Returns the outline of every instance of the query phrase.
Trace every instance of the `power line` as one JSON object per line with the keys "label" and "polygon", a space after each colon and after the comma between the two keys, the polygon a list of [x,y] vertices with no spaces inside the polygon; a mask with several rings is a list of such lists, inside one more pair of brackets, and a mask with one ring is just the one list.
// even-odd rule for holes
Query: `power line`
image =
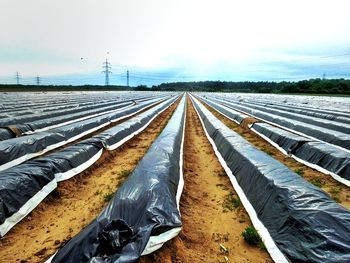
{"label": "power line", "polygon": [[109,64],[107,57],[105,62],[103,62],[103,66],[101,67],[105,70],[102,71],[102,73],[105,73],[105,85],[108,86],[109,86],[109,74],[113,73],[109,70],[111,69],[110,62]]}

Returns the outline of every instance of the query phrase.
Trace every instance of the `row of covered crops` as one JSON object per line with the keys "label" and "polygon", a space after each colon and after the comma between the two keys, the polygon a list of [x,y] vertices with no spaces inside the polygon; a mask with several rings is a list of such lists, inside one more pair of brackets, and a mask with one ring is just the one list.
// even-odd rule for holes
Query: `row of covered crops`
{"label": "row of covered crops", "polygon": [[[256,148],[221,122],[204,106],[203,101],[209,106],[212,101],[202,95],[191,96],[191,100],[200,119],[206,134],[252,221],[261,236],[268,251],[275,262],[350,262],[350,212],[335,202],[324,192],[304,179],[270,156]],[[182,187],[181,164],[181,145],[183,141],[184,117],[185,119],[183,100],[165,130],[155,142],[124,185],[119,190],[100,216],[75,237],[54,256],[48,261],[57,262],[134,262],[142,255],[148,254],[161,246],[164,242],[177,234],[181,228],[181,220],[177,209]],[[219,103],[210,105],[227,116],[234,116],[231,109]],[[236,111],[236,122],[242,122],[249,115]],[[173,133],[168,132],[172,129]]]}
{"label": "row of covered crops", "polygon": [[[45,197],[57,187],[57,183],[68,179],[85,170],[100,158],[104,149],[111,150],[115,149],[141,131],[158,115],[176,101],[178,94],[116,93],[107,93],[77,94],[73,93],[54,97],[47,96],[37,97],[37,103],[35,103],[35,97],[31,98],[31,106],[24,107],[20,103],[18,108],[16,100],[7,102],[0,111],[4,118],[0,119],[2,130],[6,131],[7,136],[0,141],[0,236],[4,235],[16,224],[35,208]],[[36,129],[38,123],[40,123],[40,128]],[[117,122],[122,122],[117,125],[112,124]],[[55,103],[57,99],[61,103]],[[8,112],[8,108],[14,109]]]}
{"label": "row of covered crops", "polygon": [[[268,251],[275,262],[350,262],[350,212],[330,198],[327,194],[267,154],[257,149],[242,137],[227,127],[194,97],[194,103],[208,137],[213,146],[220,161],[229,176],[232,183],[252,221],[261,236]],[[240,103],[231,102],[229,98],[223,99],[216,94],[200,94],[196,97],[224,115],[238,123],[242,123],[247,118],[254,115],[234,109]],[[336,147],[342,154],[347,149]],[[345,159],[343,166],[349,165]]]}
{"label": "row of covered crops", "polygon": [[[350,212],[335,202],[325,193],[265,153],[256,148],[217,119],[204,105],[206,104],[238,123],[253,115],[251,111],[236,108],[243,101],[235,101],[217,94],[195,94],[190,97],[207,136],[250,217],[253,224],[261,236],[268,251],[275,262],[350,262]],[[181,229],[181,220],[179,210],[179,202],[183,185],[182,172],[182,158],[186,112],[185,96],[183,96],[166,127],[126,181],[118,190],[107,206],[100,215],[52,257],[48,261],[55,262],[135,262],[141,255],[145,255],[161,247],[163,243],[176,235]],[[139,105],[154,107],[128,120],[74,144],[44,156],[27,161],[24,156],[38,153],[31,150],[1,164],[11,163],[0,172],[1,183],[11,182],[6,186],[1,188],[0,194],[5,222],[25,206],[30,200],[12,207],[11,194],[15,200],[20,199],[12,189],[17,188],[14,178],[20,178],[23,173],[23,182],[34,180],[38,185],[39,192],[48,184],[69,178],[86,167],[100,156],[103,149],[113,149],[141,130],[156,116],[176,101],[178,97],[165,94],[157,94],[153,97],[143,94],[137,94],[141,97],[131,99],[136,104],[122,106],[116,112],[125,112],[125,116],[131,116],[129,110],[135,108],[135,114],[140,111]],[[273,125],[271,120],[255,116],[260,121],[253,124],[251,128],[279,149],[308,164],[324,170],[336,178],[347,181],[348,149],[344,147],[301,132],[278,124]],[[338,158],[341,163],[335,168],[297,157],[294,150],[309,143],[328,158],[344,154],[345,158]],[[275,134],[270,136],[257,128],[257,124],[270,125]],[[4,142],[47,132],[46,131],[35,132],[2,141]],[[55,133],[63,134],[64,125],[47,130]],[[339,113],[342,120],[347,118],[346,112]],[[113,113],[109,120],[121,118]],[[281,140],[274,139],[279,133],[284,136]],[[286,141],[288,146],[278,145],[279,141]],[[287,136],[281,131],[288,132],[296,137]],[[84,130],[94,130],[88,124]],[[335,153],[326,151],[331,146]],[[317,143],[323,144],[328,147],[318,147]],[[9,198],[2,201],[9,191]],[[126,98],[119,103],[128,103]],[[9,229],[4,228],[2,235]],[[10,208],[11,213],[5,216]],[[73,137],[80,134],[74,132]],[[68,133],[67,142],[71,138]],[[305,139],[300,141],[298,136]]]}
{"label": "row of covered crops", "polygon": [[[257,149],[222,123],[204,106],[203,101],[209,105],[210,101],[202,96],[191,96],[191,100],[200,119],[206,134],[219,160],[222,164],[252,221],[262,238],[266,248],[275,262],[350,262],[350,212],[335,202],[324,192],[301,177],[267,154]],[[175,236],[181,230],[181,220],[177,209],[182,187],[181,160],[181,145],[183,141],[184,117],[184,103],[183,99],[167,127],[155,142],[123,186],[118,191],[112,200],[98,218],[69,242],[48,261],[58,262],[134,262],[142,255],[148,254],[161,246],[163,242]],[[241,121],[249,116],[241,112],[237,112],[236,118]],[[222,108],[222,104],[217,104],[217,109],[227,114]],[[172,133],[167,130],[175,129]]]}
{"label": "row of covered crops", "polygon": [[330,175],[336,180],[350,187],[350,111],[331,110],[325,109],[305,107],[304,108],[300,105],[284,105],[280,102],[263,101],[250,99],[251,100],[245,100],[240,97],[226,96],[214,94],[210,95],[201,94],[204,101],[209,105],[237,123],[241,123],[246,117],[254,117],[257,121],[250,126],[251,130],[272,144],[283,153],[291,156],[298,161],[322,172]]}

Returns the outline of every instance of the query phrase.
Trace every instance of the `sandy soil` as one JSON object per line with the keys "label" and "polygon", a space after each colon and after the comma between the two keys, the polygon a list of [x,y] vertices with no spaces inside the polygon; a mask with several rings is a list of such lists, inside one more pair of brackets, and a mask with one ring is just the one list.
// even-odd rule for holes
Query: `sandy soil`
{"label": "sandy soil", "polygon": [[[150,255],[141,258],[140,262],[144,263],[157,262],[246,262],[272,262],[268,253],[264,250],[247,244],[243,239],[241,235],[245,228],[251,225],[249,218],[238,198],[228,178],[216,157],[210,144],[205,135],[197,115],[193,107],[189,102],[188,106],[186,126],[184,161],[184,173],[185,187],[180,203],[180,207],[183,223],[183,229],[179,236],[168,242],[158,251]],[[237,207],[232,206],[234,199]],[[221,243],[224,248],[220,248]]]}
{"label": "sandy soil", "polygon": [[247,124],[255,122],[253,118],[246,118],[250,120],[248,120],[239,125],[225,117],[204,103],[209,110],[219,119],[227,126],[239,134],[256,147],[261,150],[265,152],[291,169],[303,177],[308,181],[312,183],[321,188],[327,193],[336,201],[341,205],[350,210],[350,188],[340,183],[335,180],[329,175],[324,174],[305,165],[298,162],[292,158],[285,155],[259,136],[253,132],[248,128]]}
{"label": "sandy soil", "polygon": [[81,174],[67,181],[60,183],[58,188],[48,197],[28,216],[11,230],[5,237],[0,240],[0,262],[43,262],[59,249],[67,241],[97,216],[117,189],[133,169],[162,130],[171,116],[177,104],[174,104],[155,119],[144,131],[115,151],[105,151],[100,160],[91,167]]}

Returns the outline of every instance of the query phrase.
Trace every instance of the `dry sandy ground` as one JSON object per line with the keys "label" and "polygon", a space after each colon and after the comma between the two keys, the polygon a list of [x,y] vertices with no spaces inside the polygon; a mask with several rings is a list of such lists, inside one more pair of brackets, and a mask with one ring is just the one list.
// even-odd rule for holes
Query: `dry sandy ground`
{"label": "dry sandy ground", "polygon": [[292,158],[285,155],[278,150],[266,141],[253,132],[247,127],[248,123],[254,122],[254,118],[249,118],[249,120],[244,122],[240,125],[238,125],[234,122],[225,117],[216,111],[212,108],[206,105],[209,110],[219,119],[227,126],[233,130],[238,133],[257,148],[265,152],[288,167],[302,176],[308,181],[312,183],[321,188],[327,193],[335,200],[341,205],[350,210],[350,188],[340,183],[335,180],[329,175],[324,174],[318,171],[296,161]]}
{"label": "dry sandy ground", "polygon": [[43,262],[58,250],[62,245],[96,217],[107,203],[111,196],[134,168],[164,127],[171,116],[177,104],[172,106],[155,119],[144,131],[121,147],[114,151],[105,151],[100,160],[91,167],[81,174],[67,181],[60,183],[58,188],[47,198],[28,216],[11,230],[5,237],[0,240],[0,262]]}
{"label": "dry sandy ground", "polygon": [[[158,251],[150,255],[141,258],[140,262],[144,263],[159,262],[216,262],[227,262],[225,255],[229,262],[272,262],[268,253],[264,250],[257,247],[248,245],[243,239],[241,235],[245,228],[251,225],[250,219],[244,209],[239,203],[239,199],[218,160],[210,144],[205,135],[197,115],[192,105],[188,103],[185,139],[184,162],[184,173],[185,187],[180,202],[180,207],[183,223],[183,229],[179,236],[168,242]],[[228,200],[236,200],[238,207],[231,210],[225,207],[230,203]],[[220,244],[224,246],[227,250],[220,248]]]}

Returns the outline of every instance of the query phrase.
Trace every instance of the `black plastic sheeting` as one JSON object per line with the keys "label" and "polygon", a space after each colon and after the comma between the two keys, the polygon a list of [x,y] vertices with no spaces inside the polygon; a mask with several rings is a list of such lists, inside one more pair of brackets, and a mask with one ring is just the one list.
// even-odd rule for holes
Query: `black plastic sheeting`
{"label": "black plastic sheeting", "polygon": [[71,121],[71,122],[77,119],[82,118],[89,118],[89,117],[97,114],[101,116],[109,111],[113,111],[120,110],[125,107],[130,106],[137,104],[141,104],[148,100],[151,100],[151,98],[141,98],[139,99],[122,101],[110,103],[108,103],[112,105],[107,107],[102,107],[94,106],[94,109],[86,111],[81,112],[81,109],[77,112],[71,114],[67,114],[63,116],[52,117],[28,123],[22,124],[11,125],[11,128],[14,128],[22,133],[29,132],[34,132],[39,129],[46,128],[54,125],[58,125],[65,122]]}
{"label": "black plastic sheeting", "polygon": [[[56,106],[54,111],[45,112],[44,109],[35,111],[30,111],[25,114],[25,112],[20,112],[20,115],[16,116],[11,116],[7,118],[0,119],[0,127],[22,124],[26,124],[28,125],[36,122],[40,123],[39,120],[43,121],[47,121],[51,118],[60,117],[63,119],[68,116],[72,116],[72,118],[81,116],[81,117],[98,113],[105,111],[121,108],[119,107],[126,104],[132,104],[136,100],[142,100],[145,98],[141,97],[140,98],[130,99],[126,100],[116,99],[110,101],[91,104],[85,105],[71,105],[65,106],[62,110],[62,106]],[[49,107],[51,105],[44,105],[45,107]]]}
{"label": "black plastic sheeting", "polygon": [[1,141],[0,144],[0,165],[3,165],[19,158],[26,155],[42,152],[49,146],[57,144],[64,142],[66,138],[63,134],[59,133],[46,132],[42,132],[37,134],[15,138],[9,140]]}
{"label": "black plastic sheeting", "polygon": [[101,142],[105,148],[109,149],[115,145],[128,136],[136,132],[143,127],[153,118],[160,112],[168,107],[176,101],[179,97],[174,97],[174,98],[164,102],[154,107],[147,111],[136,116],[131,119],[126,121],[95,136],[86,141],[95,141]]}
{"label": "black plastic sheeting", "polygon": [[112,101],[112,102],[97,104],[89,105],[80,107],[76,107],[72,106],[68,107],[63,110],[59,107],[57,110],[44,113],[40,110],[36,112],[28,111],[30,112],[20,112],[20,115],[16,116],[12,116],[8,118],[2,119],[0,121],[0,126],[4,127],[5,126],[15,125],[17,124],[29,122],[34,122],[39,120],[61,116],[68,114],[74,114],[86,111],[91,111],[95,109],[100,109],[106,107],[108,111],[109,107],[112,107],[112,109],[114,105],[118,105],[120,103],[124,103],[124,101]]}
{"label": "black plastic sheeting", "polygon": [[119,189],[107,206],[98,217],[76,236],[72,239],[53,257],[52,262],[119,262],[135,262],[143,252],[151,236],[156,236],[172,229],[181,227],[181,220],[176,201],[180,172],[180,156],[185,117],[185,98],[183,98],[168,124],[129,177]]}
{"label": "black plastic sheeting", "polygon": [[[305,105],[305,103],[301,101],[299,103],[293,102],[295,103],[287,103],[288,98],[284,97],[285,100],[284,103],[279,103],[283,97],[278,100],[270,98],[270,100],[252,99],[248,99],[240,96],[240,101],[247,101],[254,104],[266,106],[272,108],[280,109],[284,110],[287,109],[293,112],[311,116],[316,117],[343,122],[341,120],[343,117],[349,121],[350,115],[350,111],[344,111],[336,109],[331,110],[318,107]],[[229,101],[234,101],[239,98],[233,98],[229,96],[225,98],[223,96],[222,98]],[[342,117],[339,120],[338,117]]]}
{"label": "black plastic sheeting", "polygon": [[302,159],[310,163],[315,164],[323,168],[340,176],[345,179],[350,180],[350,153],[342,150],[338,148],[325,144],[321,142],[310,142],[305,144],[301,145],[302,146],[295,150],[294,155],[301,159]]}
{"label": "black plastic sheeting", "polygon": [[228,107],[230,107],[236,110],[242,111],[255,117],[274,124],[299,132],[304,134],[318,139],[350,150],[350,134],[343,133],[314,125],[295,120],[288,119],[288,118],[269,113],[264,112],[260,110],[252,109],[248,107],[231,103],[225,102],[221,100],[219,102]]}
{"label": "black plastic sheeting", "polygon": [[[13,215],[15,213],[44,187],[49,183],[57,178],[54,176],[59,173],[63,173],[75,168],[84,163],[95,155],[100,149],[98,146],[89,144],[79,143],[79,144],[68,147],[63,150],[34,160],[28,161],[20,165],[8,169],[4,171],[0,172],[0,224],[4,223],[6,219]],[[50,193],[47,191],[46,195]]]}
{"label": "black plastic sheeting", "polygon": [[[139,129],[160,112],[168,107],[175,102],[178,97],[173,98],[165,101],[125,122],[129,125],[120,124],[102,133],[73,145],[67,147],[62,150],[24,163],[0,172],[0,234],[4,235],[5,232],[3,223],[15,213],[17,213],[23,206],[28,205],[26,209],[29,212],[37,206],[27,203],[30,199],[36,195],[47,185],[56,179],[57,182],[68,179],[80,171],[73,170],[95,157],[103,148],[103,145],[109,144],[105,139],[113,140],[113,142],[117,142]],[[45,198],[54,188],[49,188],[52,190],[47,190],[37,198],[39,202]],[[21,215],[19,219],[23,219],[26,215]],[[74,171],[68,175],[63,173]],[[16,222],[12,226],[5,229],[9,230]]]}
{"label": "black plastic sheeting", "polygon": [[12,132],[5,128],[0,128],[0,141],[6,140],[11,138],[15,137],[15,133],[14,135]]}
{"label": "black plastic sheeting", "polygon": [[97,154],[102,148],[99,144],[95,144],[88,142],[83,141],[77,144],[68,147],[62,150],[40,158],[36,159],[36,161],[40,161],[42,163],[53,163],[55,168],[54,171],[57,181],[61,181],[61,178],[57,178],[57,174],[64,173],[76,168],[85,163]]}
{"label": "black plastic sheeting", "polygon": [[11,125],[11,128],[14,128],[22,134],[29,132],[34,132],[37,130],[55,125],[58,125],[69,121],[73,121],[77,119],[84,118],[88,118],[88,117],[93,115],[98,114],[102,115],[103,113],[108,111],[121,109],[121,108],[133,105],[136,103],[132,102],[124,102],[126,103],[121,103],[105,108],[98,108],[98,109],[81,112],[60,116],[47,118],[46,119],[38,120],[33,122],[21,124]]}
{"label": "black plastic sheeting", "polygon": [[288,119],[295,120],[322,127],[329,129],[338,131],[344,133],[350,133],[350,125],[343,123],[338,122],[335,120],[325,119],[321,117],[312,116],[308,116],[303,113],[307,111],[302,111],[299,113],[290,112],[289,108],[286,108],[282,110],[280,109],[274,109],[269,107],[257,105],[251,103],[239,102],[234,102],[237,104],[248,107],[254,109],[269,113],[288,118]]}
{"label": "black plastic sheeting", "polygon": [[350,211],[337,204],[323,191],[311,184],[279,162],[263,152],[258,150],[237,134],[228,128],[211,114],[204,106],[196,103],[195,105],[203,121],[207,131],[250,202],[256,211],[258,217],[267,229],[278,247],[287,257],[292,262],[350,262]]}
{"label": "black plastic sheeting", "polygon": [[331,120],[344,123],[350,124],[350,114],[344,114],[323,110],[308,108],[304,107],[304,108],[297,107],[289,105],[284,105],[282,106],[271,103],[261,103],[255,102],[255,104],[267,107],[269,108],[273,108],[290,112],[297,113],[302,115],[306,115],[323,119]]}
{"label": "black plastic sheeting", "polygon": [[223,105],[221,105],[217,103],[207,99],[204,97],[200,97],[200,99],[213,108],[224,114],[230,118],[234,120],[239,123],[241,123],[245,118],[249,117],[249,116],[236,111]]}
{"label": "black plastic sheeting", "polygon": [[[56,128],[46,132],[39,132],[35,134],[19,137],[3,141],[0,141],[0,167],[12,161],[17,160],[19,163],[25,161],[26,157],[31,158],[30,154],[39,154],[49,147],[52,149],[56,148],[87,134],[93,132],[93,129],[101,128],[120,118],[124,118],[132,114],[135,114],[139,111],[161,100],[157,99],[152,99],[154,100],[147,101],[140,104],[117,112],[104,115]],[[18,159],[22,157],[22,160]]]}
{"label": "black plastic sheeting", "polygon": [[[55,179],[52,163],[46,163],[43,165],[37,161],[32,161],[20,166],[13,167],[4,172],[0,172],[0,224],[3,224],[7,218],[8,218],[18,211],[25,203],[40,191],[45,186]],[[2,236],[4,234],[2,230],[1,232]]]}
{"label": "black plastic sheeting", "polygon": [[349,180],[350,178],[350,153],[339,148],[322,142],[314,141],[309,139],[292,133],[265,123],[254,123],[251,128],[255,130],[277,144],[289,154],[291,154],[309,163],[314,164],[342,177]]}
{"label": "black plastic sheeting", "polygon": [[282,148],[289,154],[294,154],[296,149],[297,149],[303,144],[307,142],[311,142],[312,140],[307,138],[290,132],[274,126],[270,125],[271,124],[257,122],[252,125],[251,128],[252,129],[265,136],[277,144]]}

